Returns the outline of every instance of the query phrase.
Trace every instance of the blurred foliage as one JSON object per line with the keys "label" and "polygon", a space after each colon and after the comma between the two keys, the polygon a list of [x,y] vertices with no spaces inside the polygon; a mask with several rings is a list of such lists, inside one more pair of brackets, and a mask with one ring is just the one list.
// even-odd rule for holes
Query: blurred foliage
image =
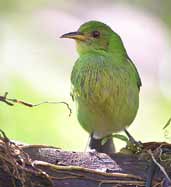
{"label": "blurred foliage", "polygon": [[[98,2],[98,6],[100,6],[100,4],[105,4],[103,5],[110,3],[110,4],[121,3],[127,3],[131,5],[132,6],[137,6],[141,8],[143,8],[147,11],[151,13],[153,13],[157,16],[162,18],[164,22],[165,22],[170,25],[171,23],[171,13],[170,9],[171,5],[171,1],[169,0],[164,0],[166,1],[160,0],[119,0],[109,0],[105,1],[103,0],[99,0]],[[72,1],[66,3],[66,1],[60,0],[54,1],[56,0],[49,0],[51,1],[45,0],[31,0],[28,2],[21,0],[0,0],[0,10],[1,14],[5,12],[15,11],[24,9],[24,8],[32,10],[31,9],[39,8],[43,6],[59,6],[64,5],[61,7],[69,6],[66,4],[68,4],[72,7],[79,8],[79,4],[83,4],[85,2],[82,0],[70,0]],[[95,0],[87,0],[86,3],[89,3],[97,6],[97,1]]]}
{"label": "blurred foliage", "polygon": [[4,13],[10,13],[10,12],[12,13],[14,11],[22,10],[23,8],[28,9],[34,9],[46,4],[47,4],[47,0],[35,0],[37,1],[31,0],[28,2],[20,0],[0,0],[0,10],[1,14]]}
{"label": "blurred foliage", "polygon": [[135,4],[136,6],[144,8],[145,10],[156,15],[156,16],[161,18],[166,24],[170,26],[171,24],[171,13],[170,9],[171,5],[171,1],[169,0],[161,1],[163,0],[140,0],[142,1],[138,0],[124,0],[122,1],[127,2],[131,4]]}

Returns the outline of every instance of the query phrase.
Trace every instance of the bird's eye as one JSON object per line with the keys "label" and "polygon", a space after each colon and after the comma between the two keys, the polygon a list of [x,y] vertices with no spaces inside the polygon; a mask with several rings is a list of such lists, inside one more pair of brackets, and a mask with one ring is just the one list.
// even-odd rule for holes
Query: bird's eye
{"label": "bird's eye", "polygon": [[93,37],[96,38],[100,37],[100,32],[98,31],[93,31],[92,34]]}

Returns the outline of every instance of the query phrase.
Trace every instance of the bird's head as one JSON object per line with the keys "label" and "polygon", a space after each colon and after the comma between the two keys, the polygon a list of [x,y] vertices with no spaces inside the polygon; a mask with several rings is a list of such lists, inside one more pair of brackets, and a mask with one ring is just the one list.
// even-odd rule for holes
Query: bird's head
{"label": "bird's head", "polygon": [[80,54],[93,51],[103,51],[112,52],[116,50],[114,49],[118,50],[118,48],[122,47],[124,48],[121,40],[118,34],[113,31],[110,27],[103,23],[98,21],[90,21],[81,25],[79,29],[75,32],[73,32],[67,33],[61,36],[61,38],[68,38],[76,40],[77,45],[77,49]]}

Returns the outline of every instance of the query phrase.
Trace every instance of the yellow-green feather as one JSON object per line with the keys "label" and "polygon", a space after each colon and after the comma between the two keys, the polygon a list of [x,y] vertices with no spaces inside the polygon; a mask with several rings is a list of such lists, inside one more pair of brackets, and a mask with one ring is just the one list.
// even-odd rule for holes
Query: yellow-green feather
{"label": "yellow-green feather", "polygon": [[103,52],[91,52],[82,54],[75,64],[72,73],[71,77],[72,87],[71,94],[75,101],[77,105],[77,111],[78,119],[83,128],[90,133],[94,132],[96,137],[100,138],[110,134],[121,130],[127,126],[129,126],[134,119],[138,109],[139,101],[139,89],[141,82],[139,76],[135,67],[128,57],[125,55],[115,58],[111,53]]}

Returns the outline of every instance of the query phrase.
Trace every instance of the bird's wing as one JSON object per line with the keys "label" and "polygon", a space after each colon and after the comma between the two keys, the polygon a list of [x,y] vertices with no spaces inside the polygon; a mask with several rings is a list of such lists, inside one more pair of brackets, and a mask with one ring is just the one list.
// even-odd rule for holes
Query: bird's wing
{"label": "bird's wing", "polygon": [[141,79],[137,69],[132,60],[128,57],[128,64],[129,62],[134,70],[137,81],[137,85],[140,91],[140,88],[142,85]]}
{"label": "bird's wing", "polygon": [[72,89],[72,87],[74,86],[72,86],[70,91],[70,95],[73,101],[74,101],[73,87]]}

